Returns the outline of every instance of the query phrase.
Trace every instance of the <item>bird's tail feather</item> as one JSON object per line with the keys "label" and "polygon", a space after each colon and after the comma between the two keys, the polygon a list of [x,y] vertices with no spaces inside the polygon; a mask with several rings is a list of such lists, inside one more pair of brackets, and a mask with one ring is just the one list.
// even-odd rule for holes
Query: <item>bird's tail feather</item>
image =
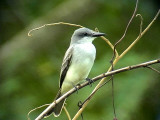
{"label": "bird's tail feather", "polygon": [[[52,112],[56,118],[57,117],[61,114],[61,112],[63,107],[66,100],[67,99],[65,99],[61,101],[57,104],[55,106],[51,111],[50,110],[46,116],[49,116]],[[61,98],[61,91],[59,91],[55,99],[56,101],[60,96]]]}

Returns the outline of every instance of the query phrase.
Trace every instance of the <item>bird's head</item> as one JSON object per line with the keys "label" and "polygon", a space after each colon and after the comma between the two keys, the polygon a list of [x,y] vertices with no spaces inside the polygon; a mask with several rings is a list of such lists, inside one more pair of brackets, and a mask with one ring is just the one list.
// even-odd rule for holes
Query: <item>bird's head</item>
{"label": "bird's head", "polygon": [[75,30],[73,34],[71,39],[71,43],[83,43],[92,42],[96,37],[105,36],[105,33],[96,32],[87,28],[80,28],[76,30]]}

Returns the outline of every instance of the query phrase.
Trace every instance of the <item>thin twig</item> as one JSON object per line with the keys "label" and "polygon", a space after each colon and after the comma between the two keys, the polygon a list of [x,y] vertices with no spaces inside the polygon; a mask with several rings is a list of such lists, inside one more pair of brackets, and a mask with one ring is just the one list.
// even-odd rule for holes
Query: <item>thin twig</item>
{"label": "thin twig", "polygon": [[114,116],[114,119],[117,119],[116,111],[115,106],[115,102],[114,89],[114,85],[113,74],[111,78],[112,84],[112,103]]}
{"label": "thin twig", "polygon": [[[114,61],[116,53],[116,46],[123,40],[125,36],[132,21],[136,14],[138,4],[138,0],[136,1],[136,5],[133,13],[132,16],[129,21],[124,32],[123,36],[115,43],[113,51],[113,56],[111,60],[111,71],[115,70],[114,69],[113,61]],[[113,75],[111,79],[112,83],[112,101],[113,107],[114,119],[117,119],[116,111],[115,107],[114,96],[114,79],[113,81],[114,76]],[[142,30],[141,28],[140,32]],[[141,35],[141,32],[140,33]]]}
{"label": "thin twig", "polygon": [[136,5],[133,13],[127,25],[123,35],[122,36],[122,37],[115,43],[114,48],[113,52],[114,50],[113,55],[112,60],[111,60],[113,64],[113,61],[115,57],[115,51],[116,47],[124,38],[128,30],[128,28],[130,25],[132,21],[136,14],[138,4],[138,0],[136,1]]}
{"label": "thin twig", "polygon": [[139,15],[140,19],[140,30],[139,34],[140,36],[142,32],[143,22],[143,18],[141,14],[137,14],[136,17],[138,17]]}
{"label": "thin twig", "polygon": [[[108,39],[103,36],[101,36],[101,40],[102,38],[112,49],[113,50],[114,50],[114,46],[112,44]],[[119,55],[116,49],[115,50],[116,57],[120,56]],[[95,28],[95,31],[98,32],[99,32],[98,28]]]}
{"label": "thin twig", "polygon": [[43,105],[42,105],[33,109],[28,112],[27,117],[28,120],[31,120],[29,116],[32,112],[43,107],[51,105],[49,104],[45,104]]}
{"label": "thin twig", "polygon": [[33,29],[28,32],[28,36],[32,36],[31,33],[32,32],[36,30],[38,30],[44,27],[48,26],[61,25],[61,24],[66,25],[77,27],[83,28],[82,27],[84,26],[75,24],[63,22],[57,22],[59,23],[55,23],[45,24],[39,27]]}
{"label": "thin twig", "polygon": [[[111,50],[114,50],[114,46],[112,44],[108,39],[103,36],[100,37],[113,49]],[[116,55],[115,60],[119,55],[116,49],[115,50],[115,55],[116,53],[115,57]]]}
{"label": "thin twig", "polygon": [[156,69],[150,66],[145,66],[148,68],[160,74],[160,71],[159,71]]}
{"label": "thin twig", "polygon": [[134,46],[140,39],[149,29],[155,21],[159,15],[160,13],[160,9],[159,9],[155,17],[154,18],[146,28],[147,29],[143,30],[144,31],[140,34],[142,35],[139,35],[131,45],[118,57],[121,58]]}
{"label": "thin twig", "polygon": [[[78,105],[79,109],[82,107],[83,104],[80,100],[77,105]],[[83,114],[81,112],[81,116],[82,120],[83,120]]]}
{"label": "thin twig", "polygon": [[86,98],[88,99],[85,99],[85,100],[81,105],[82,108],[83,104],[93,96],[95,92],[97,91],[102,87],[106,84],[111,81],[111,77],[109,80],[104,83],[97,89],[96,90],[96,91],[95,91]]}
{"label": "thin twig", "polygon": [[64,106],[63,108],[68,118],[68,120],[72,120],[71,119],[70,115],[66,107]]}

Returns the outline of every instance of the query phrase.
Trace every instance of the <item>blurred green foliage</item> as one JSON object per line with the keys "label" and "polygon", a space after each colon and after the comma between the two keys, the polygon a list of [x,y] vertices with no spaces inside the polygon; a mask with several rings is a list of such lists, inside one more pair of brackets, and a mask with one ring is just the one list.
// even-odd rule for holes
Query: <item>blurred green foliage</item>
{"label": "blurred green foliage", "polygon": [[[59,76],[60,68],[64,53],[69,45],[70,38],[75,28],[64,26],[48,27],[34,32],[32,37],[27,37],[27,32],[33,28],[47,23],[63,21],[80,24],[89,28],[94,29],[96,26],[102,32],[106,33],[109,40],[114,43],[121,37],[128,22],[133,12],[136,0],[120,0],[122,1],[96,0],[93,1],[89,0],[83,0],[80,2],[71,0],[67,1],[63,0],[46,1],[40,0],[27,1],[3,0],[0,6],[1,11],[0,14],[1,17],[0,22],[1,27],[0,42],[0,97],[0,120],[21,120],[27,119],[26,116],[29,111],[34,108],[41,105],[52,102],[58,90]],[[115,100],[117,116],[119,120],[138,120],[160,120],[160,76],[156,73],[147,69],[139,69],[119,74],[114,76],[115,84]],[[160,54],[159,36],[160,28],[159,17],[151,28],[129,53],[121,59],[115,68],[120,68],[126,66],[140,63],[158,58]],[[111,91],[111,84],[109,83],[99,90],[83,113],[84,119],[91,120],[109,120],[113,119],[113,113]],[[99,38],[93,42],[97,49],[97,57],[94,65],[89,77],[91,78],[106,71],[110,65],[109,62],[112,56],[112,51],[108,45]],[[148,0],[142,1],[140,0],[138,11],[143,16],[144,20],[143,28],[145,28],[153,18],[157,11],[160,4],[158,0]],[[87,86],[76,94],[70,96],[67,101],[67,107],[72,117],[77,112],[78,108],[77,103],[84,100],[90,94],[97,82],[91,87]],[[117,48],[120,53],[134,40],[139,33],[139,26],[140,22],[139,18],[134,18],[134,20],[129,28],[127,35]],[[41,113],[44,109],[43,108],[32,113],[30,117],[33,119]],[[62,111],[62,115],[58,118],[49,117],[48,120],[52,119],[59,120],[66,119],[66,115]],[[160,65],[157,64],[153,66],[159,70],[160,70]],[[80,10],[75,10],[76,8],[80,8]]]}

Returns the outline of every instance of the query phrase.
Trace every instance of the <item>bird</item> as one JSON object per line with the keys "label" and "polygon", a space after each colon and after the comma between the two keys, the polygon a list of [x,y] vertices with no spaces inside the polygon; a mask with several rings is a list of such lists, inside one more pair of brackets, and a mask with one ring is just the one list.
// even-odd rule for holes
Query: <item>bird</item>
{"label": "bird", "polygon": [[[64,57],[61,68],[59,84],[59,91],[55,99],[56,100],[79,83],[85,80],[87,80],[88,75],[94,63],[94,62],[96,55],[96,49],[94,45],[92,43],[94,39],[101,36],[105,36],[105,33],[102,33],[94,31],[88,28],[83,27],[75,30],[71,38],[71,40],[70,45],[65,54]],[[55,117],[58,117],[61,113],[63,107],[66,100],[67,99],[65,99],[56,104],[55,106],[52,110],[48,112],[47,116],[53,113]]]}

